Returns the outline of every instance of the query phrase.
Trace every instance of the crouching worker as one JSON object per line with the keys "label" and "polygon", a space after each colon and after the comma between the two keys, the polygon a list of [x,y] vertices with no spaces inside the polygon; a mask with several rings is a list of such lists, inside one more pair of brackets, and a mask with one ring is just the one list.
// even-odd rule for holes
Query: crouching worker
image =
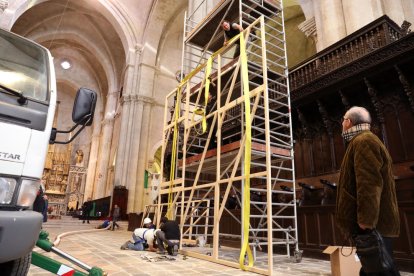
{"label": "crouching worker", "polygon": [[111,222],[110,218],[107,219],[101,224],[97,226],[96,225],[96,229],[101,229],[106,228],[110,226]]}
{"label": "crouching worker", "polygon": [[180,231],[179,226],[177,222],[172,220],[168,220],[166,217],[162,217],[161,220],[160,230],[156,231],[158,251],[157,253],[161,254],[165,254],[165,249],[164,244],[168,245],[167,246],[167,252],[171,255],[175,256],[178,254],[178,250],[180,239]]}
{"label": "crouching worker", "polygon": [[154,229],[142,228],[138,228],[133,231],[132,237],[134,241],[133,242],[129,241],[128,241],[121,246],[121,249],[124,250],[128,249],[132,250],[141,251],[148,249],[149,251],[156,252],[156,250],[154,247],[154,239],[156,230]]}

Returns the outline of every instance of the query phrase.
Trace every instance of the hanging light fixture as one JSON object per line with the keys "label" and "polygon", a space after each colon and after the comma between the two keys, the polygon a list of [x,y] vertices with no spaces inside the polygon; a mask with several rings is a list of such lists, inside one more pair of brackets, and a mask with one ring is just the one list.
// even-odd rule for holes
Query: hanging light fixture
{"label": "hanging light fixture", "polygon": [[67,69],[71,68],[71,64],[68,60],[63,60],[61,63],[61,67],[65,70],[69,70]]}

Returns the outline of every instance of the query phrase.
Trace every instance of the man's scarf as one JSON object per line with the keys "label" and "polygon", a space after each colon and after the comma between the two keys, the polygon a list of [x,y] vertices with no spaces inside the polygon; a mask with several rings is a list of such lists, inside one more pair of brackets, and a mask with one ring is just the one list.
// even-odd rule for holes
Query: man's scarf
{"label": "man's scarf", "polygon": [[355,136],[366,130],[370,130],[370,124],[366,123],[361,123],[363,124],[359,124],[352,127],[342,133],[342,137],[348,142]]}

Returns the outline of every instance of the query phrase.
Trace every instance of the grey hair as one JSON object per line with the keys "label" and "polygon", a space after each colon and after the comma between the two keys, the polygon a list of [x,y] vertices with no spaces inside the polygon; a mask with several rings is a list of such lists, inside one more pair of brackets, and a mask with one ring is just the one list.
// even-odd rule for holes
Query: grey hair
{"label": "grey hair", "polygon": [[351,121],[353,125],[356,125],[366,123],[371,124],[371,116],[369,112],[366,108],[357,106],[353,106],[346,112],[345,117]]}

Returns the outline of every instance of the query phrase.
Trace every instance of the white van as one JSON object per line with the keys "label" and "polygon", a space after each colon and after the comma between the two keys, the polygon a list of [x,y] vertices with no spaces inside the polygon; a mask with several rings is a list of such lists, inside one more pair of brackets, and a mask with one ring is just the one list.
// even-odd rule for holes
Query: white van
{"label": "white van", "polygon": [[[52,55],[47,49],[31,41],[5,30],[0,29],[0,271],[6,275],[19,271],[19,275],[26,275],[30,263],[31,251],[39,235],[42,222],[42,214],[28,210],[33,203],[39,187],[49,143],[67,143],[73,140],[80,131],[74,135],[70,141],[56,142],[56,133],[61,132],[52,128],[56,104],[56,81]],[[96,92],[81,87],[75,101],[72,118],[76,124],[72,130],[79,125],[83,127],[91,124],[96,101]]]}

